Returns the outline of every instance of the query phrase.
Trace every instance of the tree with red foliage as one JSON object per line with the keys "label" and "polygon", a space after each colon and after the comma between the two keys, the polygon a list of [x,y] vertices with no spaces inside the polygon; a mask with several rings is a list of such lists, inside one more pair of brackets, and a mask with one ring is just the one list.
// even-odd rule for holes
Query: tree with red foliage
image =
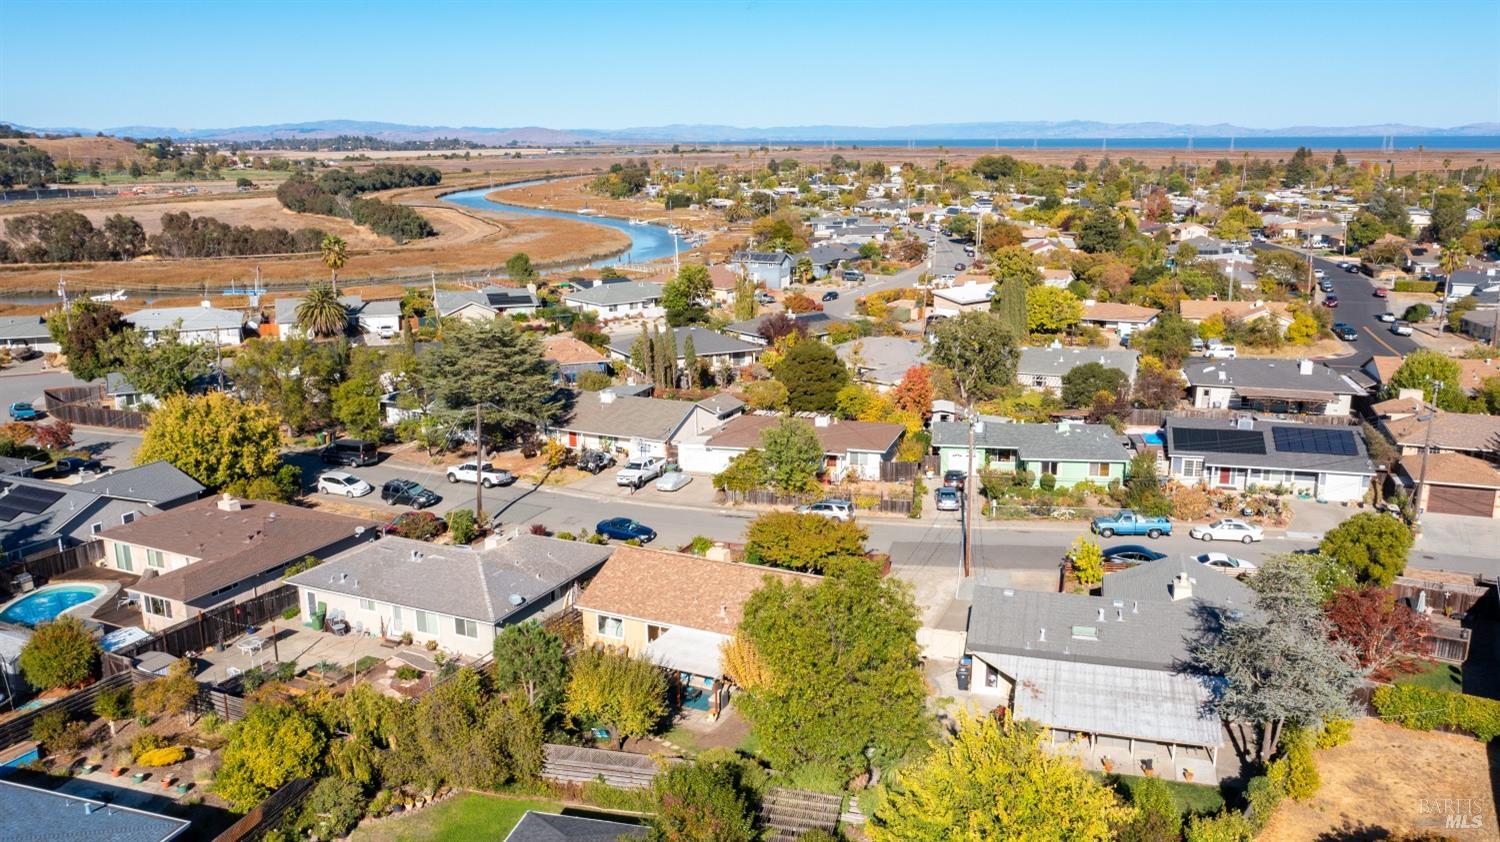
{"label": "tree with red foliage", "polygon": [[767,315],[762,318],[757,332],[770,346],[782,337],[797,332],[805,335],[807,328],[785,312],[780,312]]}
{"label": "tree with red foliage", "polygon": [[33,432],[33,437],[39,447],[52,452],[60,451],[73,446],[74,442],[72,425],[64,420],[58,419],[47,425],[37,425]]}
{"label": "tree with red foliage", "polygon": [[930,372],[926,366],[913,366],[906,371],[901,381],[893,390],[891,394],[893,402],[898,409],[919,414],[924,420],[930,416],[934,392]]}
{"label": "tree with red foliage", "polygon": [[793,313],[806,313],[823,310],[822,305],[803,293],[793,293],[784,297],[783,304],[787,311]]}
{"label": "tree with red foliage", "polygon": [[1413,656],[1423,651],[1422,640],[1430,631],[1430,624],[1427,618],[1401,603],[1389,591],[1376,587],[1360,589],[1345,587],[1338,590],[1325,606],[1325,612],[1332,626],[1331,637],[1352,647],[1360,666],[1371,671],[1376,677],[1384,677],[1393,672],[1404,672]]}
{"label": "tree with red foliage", "polygon": [[1147,194],[1142,204],[1142,217],[1149,222],[1161,222],[1170,221],[1172,217],[1172,208],[1169,200],[1165,192],[1158,187]]}

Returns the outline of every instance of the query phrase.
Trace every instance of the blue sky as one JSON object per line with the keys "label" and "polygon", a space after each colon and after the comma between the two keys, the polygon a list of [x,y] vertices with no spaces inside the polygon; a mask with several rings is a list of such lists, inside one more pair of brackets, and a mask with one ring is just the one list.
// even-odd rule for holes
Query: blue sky
{"label": "blue sky", "polygon": [[1396,122],[1436,126],[1500,120],[1500,54],[1473,39],[1500,30],[1500,2],[1336,2],[1309,0],[1144,3],[1053,0],[1049,3],[538,2],[87,2],[3,0],[8,36],[0,41],[0,119],[36,126],[108,127],[134,124],[202,128],[340,118],[437,125],[615,128],[676,123],[718,123],[742,126],[827,124],[884,125],[1005,120],[1228,122],[1255,127]]}

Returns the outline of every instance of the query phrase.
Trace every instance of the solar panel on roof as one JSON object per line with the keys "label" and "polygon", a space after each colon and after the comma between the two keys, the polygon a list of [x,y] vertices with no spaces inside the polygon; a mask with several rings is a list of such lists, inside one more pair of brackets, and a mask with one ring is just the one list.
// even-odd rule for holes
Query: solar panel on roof
{"label": "solar panel on roof", "polygon": [[1359,455],[1353,431],[1341,429],[1275,427],[1272,432],[1276,448],[1281,452],[1327,455],[1350,456]]}
{"label": "solar panel on roof", "polygon": [[49,508],[64,496],[63,492],[32,486],[18,484],[1,498],[5,504],[14,506],[29,514],[38,514]]}
{"label": "solar panel on roof", "polygon": [[24,512],[17,507],[0,504],[0,521],[8,523],[14,520]]}
{"label": "solar panel on roof", "polygon": [[1259,431],[1228,429],[1203,428],[1172,428],[1172,445],[1183,449],[1230,454],[1266,455],[1264,435]]}

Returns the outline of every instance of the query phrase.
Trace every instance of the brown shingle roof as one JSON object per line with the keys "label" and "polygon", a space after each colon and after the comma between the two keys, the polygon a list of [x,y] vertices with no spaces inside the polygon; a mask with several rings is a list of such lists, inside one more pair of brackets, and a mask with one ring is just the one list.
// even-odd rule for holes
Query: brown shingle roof
{"label": "brown shingle roof", "polygon": [[1468,393],[1473,393],[1481,389],[1485,380],[1492,377],[1500,376],[1500,361],[1489,359],[1465,359],[1461,358],[1456,360],[1460,367],[1460,376],[1458,385]]}
{"label": "brown shingle roof", "polygon": [[741,619],[745,600],[770,576],[811,585],[820,580],[818,576],[734,562],[710,560],[698,556],[623,546],[616,550],[578,600],[577,608],[732,636]]}
{"label": "brown shingle roof", "polygon": [[721,290],[734,290],[742,276],[729,266],[724,264],[717,264],[709,267],[709,276],[713,288]]}
{"label": "brown shingle roof", "polygon": [[[852,450],[883,453],[893,446],[905,432],[904,425],[840,420],[833,420],[826,426],[818,426],[808,421],[827,453],[841,455]],[[773,415],[742,415],[731,420],[710,436],[709,444],[714,447],[746,449],[762,447],[762,431],[780,424],[781,417]]]}
{"label": "brown shingle roof", "polygon": [[[1434,453],[1427,456],[1425,479],[1428,483],[1486,488],[1500,488],[1500,472],[1492,465],[1480,459],[1459,453]],[[1407,456],[1402,459],[1402,470],[1414,479],[1421,475],[1421,456]]]}
{"label": "brown shingle roof", "polygon": [[1085,306],[1083,319],[1087,321],[1109,321],[1146,322],[1157,316],[1160,311],[1155,308],[1116,302],[1097,302]]}
{"label": "brown shingle roof", "polygon": [[185,602],[305,556],[352,537],[356,529],[373,529],[377,523],[283,504],[250,500],[242,501],[238,512],[219,509],[219,500],[211,497],[103,532],[101,537],[201,560],[159,576],[142,579],[132,590]]}
{"label": "brown shingle roof", "polygon": [[[1432,447],[1465,451],[1500,452],[1500,416],[1445,412],[1439,411],[1432,421],[1431,441]],[[1411,447],[1423,447],[1426,440],[1428,422],[1420,420],[1416,415],[1384,422],[1385,429],[1399,445]]]}
{"label": "brown shingle roof", "polygon": [[1403,358],[1398,356],[1382,355],[1373,355],[1367,364],[1373,369],[1380,385],[1385,385],[1400,367],[1403,362]]}
{"label": "brown shingle roof", "polygon": [[591,346],[571,336],[560,334],[543,338],[543,357],[560,365],[593,363],[605,361],[605,356]]}

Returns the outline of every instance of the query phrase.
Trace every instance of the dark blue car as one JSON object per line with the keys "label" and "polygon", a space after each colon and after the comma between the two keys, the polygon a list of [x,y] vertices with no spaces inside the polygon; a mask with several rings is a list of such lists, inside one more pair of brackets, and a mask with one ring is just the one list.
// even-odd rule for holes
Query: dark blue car
{"label": "dark blue car", "polygon": [[657,537],[655,531],[640,523],[624,517],[618,517],[600,521],[596,527],[596,533],[606,538],[622,540],[636,539],[643,543],[649,543]]}
{"label": "dark blue car", "polygon": [[1136,564],[1159,560],[1167,557],[1167,554],[1155,551],[1140,545],[1120,545],[1103,550],[1105,561],[1121,563]]}

